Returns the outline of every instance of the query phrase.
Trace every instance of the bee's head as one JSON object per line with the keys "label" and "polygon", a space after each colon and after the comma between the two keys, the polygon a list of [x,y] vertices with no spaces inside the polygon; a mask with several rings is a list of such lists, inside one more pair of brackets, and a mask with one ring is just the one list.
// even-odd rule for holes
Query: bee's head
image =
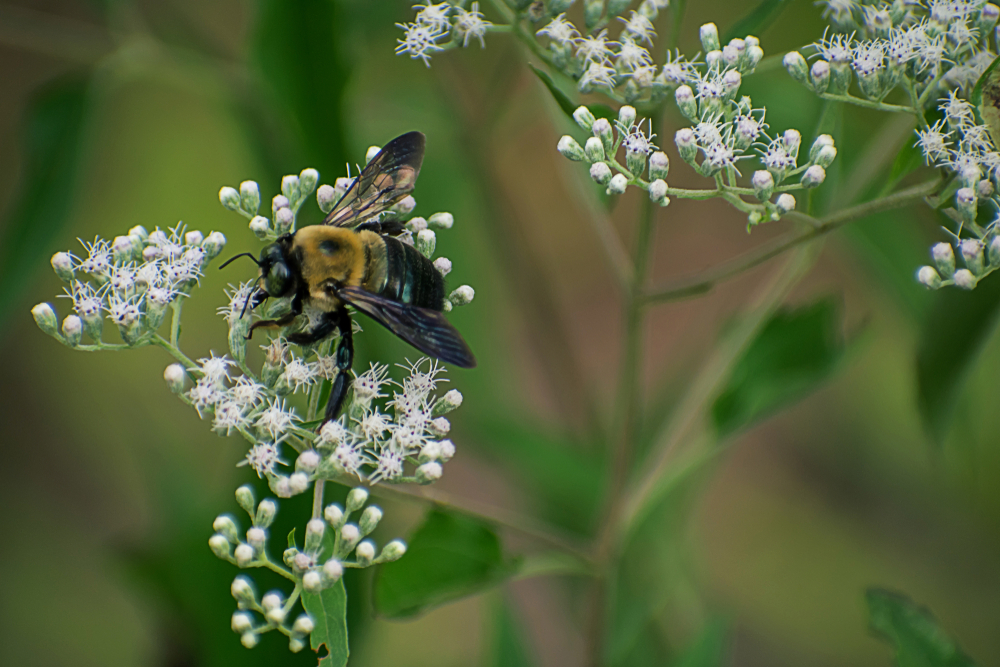
{"label": "bee's head", "polygon": [[264,288],[269,296],[278,298],[286,296],[295,288],[291,270],[287,263],[284,245],[279,241],[264,247],[260,256],[259,265]]}

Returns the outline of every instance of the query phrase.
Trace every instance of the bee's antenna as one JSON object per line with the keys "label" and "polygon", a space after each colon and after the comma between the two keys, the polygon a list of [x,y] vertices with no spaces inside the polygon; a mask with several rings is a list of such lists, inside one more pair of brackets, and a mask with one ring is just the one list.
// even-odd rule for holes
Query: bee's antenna
{"label": "bee's antenna", "polygon": [[237,259],[244,256],[248,257],[256,264],[260,267],[260,264],[256,258],[252,254],[248,252],[244,252],[236,255],[225,261],[219,268],[222,269],[224,268]]}
{"label": "bee's antenna", "polygon": [[[255,302],[255,307],[268,296],[264,290],[258,289],[248,294],[241,312],[240,317],[242,319],[252,298]],[[259,294],[261,297],[260,301],[256,300]]]}

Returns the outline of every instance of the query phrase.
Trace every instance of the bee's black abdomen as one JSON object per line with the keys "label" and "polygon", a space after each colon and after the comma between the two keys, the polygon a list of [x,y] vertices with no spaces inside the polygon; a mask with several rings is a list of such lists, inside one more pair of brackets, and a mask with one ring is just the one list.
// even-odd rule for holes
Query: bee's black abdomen
{"label": "bee's black abdomen", "polygon": [[444,278],[430,260],[423,256],[412,246],[390,237],[381,237],[385,244],[386,256],[386,283],[380,293],[383,297],[407,304],[439,311],[443,309],[444,291]]}

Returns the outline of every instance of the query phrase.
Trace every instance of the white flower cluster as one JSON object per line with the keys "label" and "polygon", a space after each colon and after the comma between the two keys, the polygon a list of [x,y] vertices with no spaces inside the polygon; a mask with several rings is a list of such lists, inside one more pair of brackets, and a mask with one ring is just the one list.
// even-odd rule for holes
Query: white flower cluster
{"label": "white flower cluster", "polygon": [[291,612],[298,599],[298,590],[317,593],[339,581],[345,568],[362,568],[399,559],[407,549],[401,540],[391,540],[376,557],[376,543],[366,537],[375,530],[384,515],[378,507],[370,505],[361,512],[357,523],[350,523],[351,514],[363,508],[369,498],[365,488],[354,488],[348,493],[344,509],[335,503],[325,507],[324,518],[314,518],[306,524],[304,543],[302,551],[293,545],[283,551],[282,560],[287,570],[273,560],[268,552],[269,529],[279,508],[275,500],[266,499],[255,505],[253,490],[247,485],[236,490],[236,500],[252,521],[245,540],[240,539],[236,521],[230,515],[220,515],[213,523],[214,534],[209,540],[209,546],[218,557],[244,569],[266,567],[277,571],[296,584],[296,593],[286,597],[281,590],[273,590],[259,598],[253,581],[246,575],[237,576],[230,587],[239,609],[232,616],[231,627],[246,648],[257,646],[259,636],[274,629],[289,637],[290,649],[296,653],[307,646],[309,634],[314,630],[314,620],[305,612],[290,622]]}
{"label": "white flower cluster", "polygon": [[104,317],[116,325],[123,340],[129,346],[148,344],[163,322],[169,306],[190,291],[197,283],[206,265],[221,252],[227,240],[220,232],[212,232],[207,238],[197,231],[186,232],[183,223],[166,231],[158,229],[149,234],[143,226],[135,226],[125,235],[115,237],[111,243],[98,237],[91,243],[81,242],[86,250],[79,258],[68,252],[55,253],[50,261],[54,271],[66,284],[64,297],[71,300],[74,313],[63,320],[61,334],[58,328],[54,309],[48,304],[40,304],[33,309],[36,320],[43,330],[71,347],[80,346],[84,332],[95,345],[102,345]]}
{"label": "white flower cluster", "polygon": [[429,68],[431,54],[460,45],[468,48],[470,40],[478,40],[482,48],[485,44],[484,37],[493,25],[490,21],[486,20],[480,11],[478,2],[472,2],[469,9],[447,2],[442,2],[437,4],[415,5],[417,13],[413,23],[395,24],[404,30],[404,37],[398,41],[395,51],[397,55],[408,54],[412,59],[420,58]]}
{"label": "white flower cluster", "polygon": [[810,68],[798,52],[787,53],[784,64],[792,76],[818,93],[847,94],[855,74],[862,94],[868,99],[879,101],[900,84],[918,94],[922,104],[935,103],[931,96],[958,88],[969,92],[985,69],[996,57],[994,32],[1000,13],[1000,7],[982,0],[930,0],[925,3],[898,2],[862,5],[854,0],[828,0],[823,14],[842,32],[830,35],[812,45],[817,59]]}

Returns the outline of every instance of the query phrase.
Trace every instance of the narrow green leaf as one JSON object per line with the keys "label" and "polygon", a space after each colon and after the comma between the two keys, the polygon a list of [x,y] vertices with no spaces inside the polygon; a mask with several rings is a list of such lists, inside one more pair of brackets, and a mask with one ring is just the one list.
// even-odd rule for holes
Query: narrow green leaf
{"label": "narrow green leaf", "polygon": [[492,663],[493,667],[531,667],[534,663],[524,639],[522,631],[508,601],[504,599],[497,607],[495,625],[494,651]]}
{"label": "narrow green leaf", "polygon": [[295,537],[295,530],[294,526],[289,533],[287,537],[287,548],[296,548]]}
{"label": "narrow green leaf", "polygon": [[555,83],[549,74],[533,65],[529,64],[529,66],[535,74],[542,82],[548,90],[558,105],[567,116],[572,120],[574,112],[579,105],[574,103]]}
{"label": "narrow green leaf", "polygon": [[346,618],[347,610],[347,601],[345,589],[341,579],[336,584],[318,594],[303,592],[302,603],[305,610],[311,616],[315,626],[310,636],[310,644],[313,650],[318,652],[324,645],[329,653],[319,659],[319,667],[343,667],[347,665],[349,653]]}
{"label": "narrow green leaf", "polygon": [[897,667],[974,667],[974,663],[947,634],[929,611],[917,605],[906,596],[895,592],[874,588],[866,591],[870,628],[872,632],[895,647],[895,660]]}
{"label": "narrow green leaf", "polygon": [[735,38],[742,38],[748,35],[755,35],[763,30],[788,4],[786,0],[762,0],[758,5],[729,29],[722,41],[723,45]]}
{"label": "narrow green leaf", "polygon": [[940,445],[948,432],[953,414],[966,378],[997,325],[1000,314],[1000,278],[992,276],[981,281],[976,289],[968,292],[952,289],[938,291],[922,330],[916,358],[918,401],[921,414],[929,431]]}
{"label": "narrow green leaf", "polygon": [[713,422],[720,436],[732,433],[802,397],[814,389],[836,369],[845,349],[841,333],[839,309],[834,301],[827,299],[805,307],[777,312],[764,327],[735,366],[727,386],[712,405]]}
{"label": "narrow green leaf", "polygon": [[22,132],[24,153],[23,175],[18,192],[4,224],[6,231],[0,244],[0,322],[6,316],[15,301],[47,264],[45,259],[56,251],[52,244],[62,231],[73,207],[78,172],[84,147],[87,113],[90,102],[90,76],[75,75],[63,78],[45,87],[32,101],[27,111],[25,126]]}
{"label": "narrow green leaf", "polygon": [[479,592],[513,573],[516,564],[504,559],[499,538],[491,526],[472,518],[434,508],[428,514],[424,522],[411,538],[406,554],[400,560],[379,566],[375,579],[374,600],[376,612],[383,617],[396,618],[414,615],[427,608]]}

